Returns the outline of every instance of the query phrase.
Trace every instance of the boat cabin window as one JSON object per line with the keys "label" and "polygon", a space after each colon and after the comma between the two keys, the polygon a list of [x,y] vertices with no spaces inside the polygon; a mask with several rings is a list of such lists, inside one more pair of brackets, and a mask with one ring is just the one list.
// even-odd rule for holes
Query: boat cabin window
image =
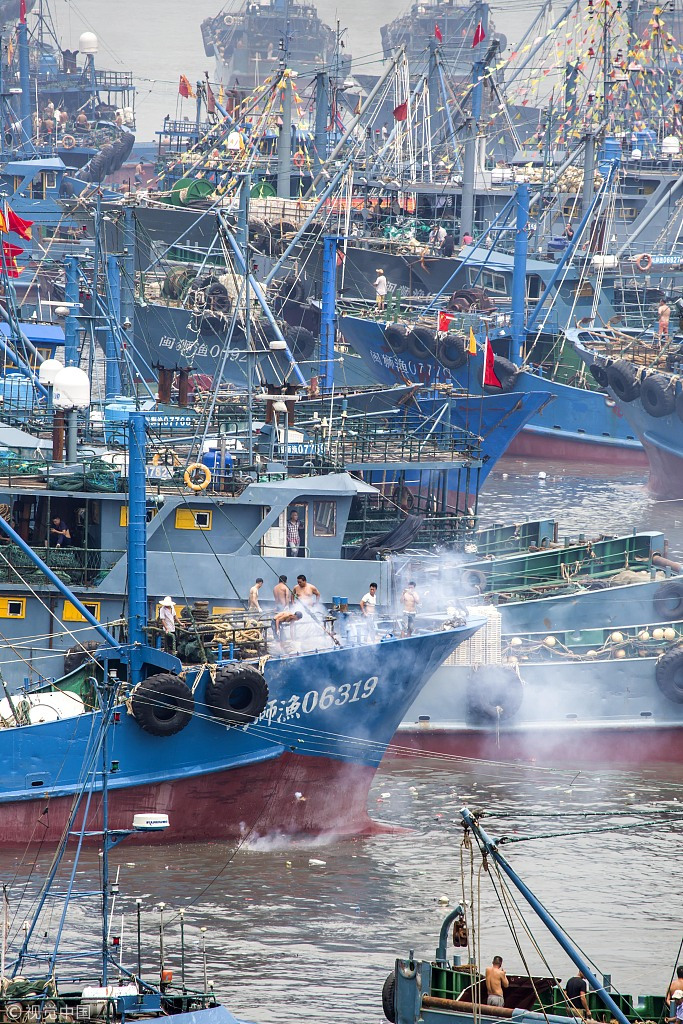
{"label": "boat cabin window", "polygon": [[212,510],[203,510],[187,508],[179,508],[176,510],[175,523],[175,529],[192,530],[204,530],[208,531],[212,529],[212,518],[213,514]]}
{"label": "boat cabin window", "polygon": [[539,275],[533,274],[526,277],[526,293],[528,299],[537,299],[541,296],[543,282]]}
{"label": "boat cabin window", "polygon": [[26,609],[26,598],[14,598],[0,597],[0,618],[24,618]]}
{"label": "boat cabin window", "polygon": [[45,191],[56,188],[56,172],[54,171],[43,172],[43,182]]}
{"label": "boat cabin window", "polygon": [[[70,622],[85,622],[87,621],[78,609],[69,601],[65,599],[63,607],[62,620]],[[97,601],[83,601],[82,604],[90,613],[94,618],[100,621],[101,602]]]}
{"label": "boat cabin window", "polygon": [[563,204],[562,209],[562,213],[564,220],[571,220],[580,218],[582,215],[582,201],[576,197],[573,197],[566,200]]}
{"label": "boat cabin window", "polygon": [[490,293],[495,294],[506,295],[508,292],[506,281],[506,275],[489,271],[483,271],[479,281],[480,286],[484,288]]}
{"label": "boat cabin window", "polygon": [[315,537],[332,537],[336,536],[336,501],[313,501],[313,532]]}
{"label": "boat cabin window", "polygon": [[638,208],[634,206],[630,206],[615,204],[615,216],[617,220],[628,222],[633,222],[638,215]]}
{"label": "boat cabin window", "polygon": [[[119,525],[122,527],[128,527],[128,505],[122,505],[119,514]],[[149,524],[158,512],[158,507],[148,503],[146,509],[146,520]]]}

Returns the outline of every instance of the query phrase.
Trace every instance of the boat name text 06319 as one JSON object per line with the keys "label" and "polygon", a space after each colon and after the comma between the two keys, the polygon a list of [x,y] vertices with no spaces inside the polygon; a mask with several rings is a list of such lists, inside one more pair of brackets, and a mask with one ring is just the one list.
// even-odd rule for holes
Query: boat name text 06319
{"label": "boat name text 06319", "polygon": [[320,690],[309,690],[300,699],[297,695],[269,701],[258,720],[268,724],[285,722],[311,713],[317,709],[324,711],[335,706],[341,706],[368,698],[373,694],[378,682],[378,676],[372,676],[364,680],[359,680],[353,683],[344,683],[338,686],[329,685]]}

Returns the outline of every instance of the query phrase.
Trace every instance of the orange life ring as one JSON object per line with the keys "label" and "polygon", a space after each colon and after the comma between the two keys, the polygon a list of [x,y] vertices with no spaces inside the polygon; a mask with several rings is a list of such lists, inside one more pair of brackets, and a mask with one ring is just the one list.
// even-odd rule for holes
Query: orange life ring
{"label": "orange life ring", "polygon": [[647,254],[641,254],[635,258],[635,264],[640,271],[645,272],[649,270],[652,266],[653,261],[651,255]]}
{"label": "orange life ring", "polygon": [[[208,467],[203,464],[198,463],[194,463],[188,466],[184,474],[184,481],[187,487],[195,491],[200,491],[204,490],[208,487],[212,477],[211,473]],[[194,474],[199,471],[203,474],[201,482],[194,482]]]}
{"label": "orange life ring", "polygon": [[300,151],[297,151],[293,156],[292,160],[294,167],[300,168],[304,166],[305,160],[304,154]]}
{"label": "orange life ring", "polygon": [[69,150],[75,147],[76,143],[75,137],[67,133],[62,139],[62,144],[63,148]]}

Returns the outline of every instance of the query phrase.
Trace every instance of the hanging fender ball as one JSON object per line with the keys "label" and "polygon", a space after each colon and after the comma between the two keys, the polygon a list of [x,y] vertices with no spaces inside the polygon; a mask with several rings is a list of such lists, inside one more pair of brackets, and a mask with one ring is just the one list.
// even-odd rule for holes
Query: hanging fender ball
{"label": "hanging fender ball", "polygon": [[515,669],[507,666],[490,664],[474,667],[470,673],[467,686],[467,707],[472,716],[493,722],[511,719],[521,707],[524,695],[524,684]]}

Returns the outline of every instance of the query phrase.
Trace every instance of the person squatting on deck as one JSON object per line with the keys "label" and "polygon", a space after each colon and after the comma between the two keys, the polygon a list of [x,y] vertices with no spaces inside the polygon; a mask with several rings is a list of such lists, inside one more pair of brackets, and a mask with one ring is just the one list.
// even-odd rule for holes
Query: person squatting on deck
{"label": "person squatting on deck", "polygon": [[491,965],[487,966],[485,973],[485,981],[488,994],[487,999],[487,1005],[496,1006],[500,1007],[504,1006],[504,998],[503,989],[507,988],[509,984],[505,971],[502,966],[503,961],[501,956],[495,956]]}

